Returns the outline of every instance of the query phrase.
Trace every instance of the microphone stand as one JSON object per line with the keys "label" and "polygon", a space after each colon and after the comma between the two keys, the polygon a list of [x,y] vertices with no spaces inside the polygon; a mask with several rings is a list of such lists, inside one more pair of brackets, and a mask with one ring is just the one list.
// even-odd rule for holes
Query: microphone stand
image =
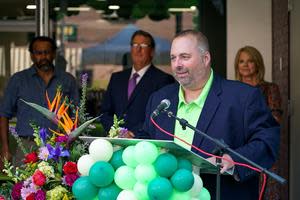
{"label": "microphone stand", "polygon": [[[185,128],[187,127],[191,129],[202,136],[216,144],[217,148],[220,151],[221,157],[224,152],[229,152],[236,156],[242,160],[259,169],[264,173],[268,175],[274,179],[278,182],[282,184],[282,185],[286,183],[286,180],[278,175],[264,168],[252,161],[232,149],[222,140],[211,137],[205,133],[199,130],[195,127],[189,124],[188,121],[182,118],[179,118],[176,116],[170,111],[165,110],[162,112],[167,112],[168,117],[170,118],[174,118],[179,121],[180,125],[181,125],[183,130],[187,129]],[[220,159],[216,161],[217,165],[218,172],[217,173],[217,179],[216,198],[218,200],[220,200],[220,172],[221,168],[220,163],[221,165],[221,159]]]}

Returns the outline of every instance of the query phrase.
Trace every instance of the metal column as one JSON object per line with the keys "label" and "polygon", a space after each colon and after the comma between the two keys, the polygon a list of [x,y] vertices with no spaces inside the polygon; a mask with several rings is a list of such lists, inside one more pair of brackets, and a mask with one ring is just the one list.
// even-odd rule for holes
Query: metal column
{"label": "metal column", "polygon": [[36,31],[36,35],[39,36],[49,36],[49,5],[48,0],[36,0],[36,26],[37,24]]}

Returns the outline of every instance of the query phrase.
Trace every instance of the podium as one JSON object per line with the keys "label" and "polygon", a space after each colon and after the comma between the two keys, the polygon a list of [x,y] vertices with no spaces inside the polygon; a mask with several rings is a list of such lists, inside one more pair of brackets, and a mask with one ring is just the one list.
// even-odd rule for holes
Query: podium
{"label": "podium", "polygon": [[[199,167],[201,173],[216,174],[218,173],[218,167],[214,165],[209,162],[204,158],[197,154],[184,148],[177,144],[173,141],[167,140],[160,140],[146,139],[116,138],[102,137],[98,137],[80,136],[79,138],[84,141],[90,143],[94,140],[100,138],[100,139],[104,139],[110,142],[111,144],[119,146],[125,148],[128,146],[137,144],[138,142],[145,141],[151,142],[159,148],[164,149],[168,152],[176,156],[177,157],[182,157],[188,160],[195,166]],[[224,175],[232,175],[232,172],[225,172]]]}

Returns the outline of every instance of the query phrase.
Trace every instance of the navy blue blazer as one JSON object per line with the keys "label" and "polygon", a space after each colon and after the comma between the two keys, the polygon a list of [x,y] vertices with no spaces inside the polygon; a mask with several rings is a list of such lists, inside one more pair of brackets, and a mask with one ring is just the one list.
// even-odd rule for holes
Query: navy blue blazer
{"label": "navy blue blazer", "polygon": [[[270,168],[278,156],[280,127],[272,116],[270,111],[266,104],[262,94],[259,89],[236,81],[229,81],[215,74],[212,86],[208,95],[198,122],[196,128],[212,137],[224,140],[230,147],[249,159],[266,168]],[[235,199],[252,200],[258,199],[258,173],[243,167],[235,166],[235,174],[239,176],[240,181],[236,181],[233,176],[222,176],[221,181],[221,200],[228,200]],[[149,100],[146,111],[146,119],[143,127],[144,131],[139,133],[136,137],[145,138],[150,138],[168,140],[173,140],[173,138],[155,128],[149,118],[151,114],[163,99],[169,99],[171,104],[168,110],[173,112],[176,116],[177,111],[179,84],[176,83],[165,87],[153,94]],[[162,113],[154,119],[160,126],[171,133],[174,133],[175,120],[168,117],[166,113]],[[192,144],[208,152],[212,152],[216,146],[209,140],[196,133]],[[216,175],[201,174],[205,187],[210,191],[213,199],[215,199],[215,191]],[[235,156],[230,154],[234,161],[239,162],[243,162]],[[200,153],[193,149],[192,150],[203,157],[207,157]]]}
{"label": "navy blue blazer", "polygon": [[147,102],[151,94],[166,85],[174,82],[174,78],[170,75],[166,73],[151,65],[139,82],[135,88],[132,94],[128,100],[127,93],[128,83],[131,73],[131,68],[120,72],[113,73],[110,80],[104,99],[101,109],[102,116],[100,120],[104,127],[108,132],[113,123],[113,115],[116,114],[120,118],[124,119],[125,123],[122,126],[133,132],[136,132],[141,129],[145,118],[145,111]]}

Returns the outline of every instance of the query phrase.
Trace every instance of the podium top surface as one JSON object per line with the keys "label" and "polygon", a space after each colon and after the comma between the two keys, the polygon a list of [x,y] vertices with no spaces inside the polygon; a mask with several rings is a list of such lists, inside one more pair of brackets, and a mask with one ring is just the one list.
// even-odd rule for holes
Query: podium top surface
{"label": "podium top surface", "polygon": [[187,159],[194,165],[200,168],[200,172],[203,173],[207,173],[216,174],[217,170],[216,166],[207,161],[206,159],[195,153],[186,149],[185,149],[172,141],[168,140],[162,140],[142,139],[120,138],[98,137],[94,137],[80,136],[79,138],[84,141],[89,143],[96,139],[100,138],[109,141],[111,144],[123,147],[125,147],[137,144],[137,143],[142,141],[146,141],[150,142],[154,144],[159,148],[163,149],[172,154],[176,156],[177,158],[180,157]]}

